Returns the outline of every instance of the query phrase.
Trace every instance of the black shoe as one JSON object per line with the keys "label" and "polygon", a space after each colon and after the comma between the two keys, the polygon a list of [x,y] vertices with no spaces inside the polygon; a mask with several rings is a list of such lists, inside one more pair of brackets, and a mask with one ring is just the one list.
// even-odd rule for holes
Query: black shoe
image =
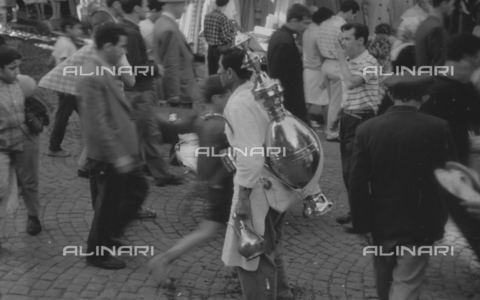
{"label": "black shoe", "polygon": [[160,187],[164,187],[167,185],[179,185],[183,184],[183,178],[172,174],[167,180],[161,182],[159,181],[156,182],[156,186]]}
{"label": "black shoe", "polygon": [[114,257],[110,256],[109,255],[107,259],[98,258],[100,257],[95,257],[91,256],[86,258],[87,265],[93,266],[104,269],[112,270],[116,270],[125,268],[126,266],[125,262],[122,261]]}
{"label": "black shoe", "polygon": [[77,176],[81,178],[89,179],[89,171],[80,169],[78,169],[77,172]]}
{"label": "black shoe", "polygon": [[151,218],[156,218],[156,213],[154,210],[141,206],[137,212],[134,216],[134,218],[142,219]]}
{"label": "black shoe", "polygon": [[337,223],[341,224],[344,225],[342,224],[347,224],[351,222],[352,220],[350,212],[345,216],[339,217],[336,218]]}
{"label": "black shoe", "polygon": [[28,218],[27,229],[27,233],[30,235],[34,236],[41,232],[42,231],[42,227],[38,217],[34,216],[29,216]]}

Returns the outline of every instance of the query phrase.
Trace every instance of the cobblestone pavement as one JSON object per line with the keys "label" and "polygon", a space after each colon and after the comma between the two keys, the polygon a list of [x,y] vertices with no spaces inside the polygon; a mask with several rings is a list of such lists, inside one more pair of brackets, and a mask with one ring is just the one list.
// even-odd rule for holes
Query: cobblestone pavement
{"label": "cobblestone pavement", "polygon": [[[6,228],[6,237],[1,239],[0,262],[0,292],[2,300],[19,299],[208,299],[216,300],[241,299],[241,291],[238,279],[232,269],[225,268],[220,260],[223,238],[221,233],[212,241],[194,250],[175,262],[174,281],[168,288],[157,288],[149,276],[144,265],[148,258],[143,256],[121,256],[127,264],[127,269],[116,271],[102,270],[94,267],[86,266],[84,258],[62,255],[63,247],[69,245],[86,246],[86,241],[93,214],[90,199],[88,180],[78,178],[76,161],[82,149],[78,122],[73,120],[67,130],[64,148],[75,155],[68,158],[53,158],[46,156],[49,133],[42,133],[40,180],[40,188],[42,209],[41,218],[45,230],[33,238],[26,233],[27,216],[23,202],[17,211],[9,217]],[[362,257],[363,242],[359,236],[346,234],[343,227],[335,223],[335,217],[345,214],[348,210],[346,193],[342,182],[338,144],[324,142],[325,164],[321,185],[327,196],[336,202],[336,209],[319,220],[307,220],[302,217],[300,204],[288,214],[285,230],[286,258],[290,283],[298,299],[376,299],[371,257]],[[163,188],[153,186],[145,205],[157,211],[158,217],[153,220],[135,220],[124,234],[133,245],[153,245],[156,253],[167,250],[181,237],[195,229],[203,214],[203,201],[192,191],[195,187],[194,177],[188,173],[186,185]],[[454,256],[432,257],[427,270],[427,276],[421,300],[461,299],[480,299],[480,265],[474,258],[471,250],[454,225],[449,223],[443,244],[456,246]],[[174,172],[180,175],[185,170],[175,167]]]}

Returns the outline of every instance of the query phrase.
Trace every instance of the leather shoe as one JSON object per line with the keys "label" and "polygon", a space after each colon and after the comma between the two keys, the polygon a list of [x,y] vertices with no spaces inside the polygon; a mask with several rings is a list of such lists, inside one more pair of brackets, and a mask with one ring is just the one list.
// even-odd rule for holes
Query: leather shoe
{"label": "leather shoe", "polygon": [[30,216],[28,218],[27,229],[27,233],[30,235],[34,236],[41,232],[42,231],[42,227],[38,217]]}
{"label": "leather shoe", "polygon": [[336,219],[337,223],[341,224],[344,225],[342,224],[347,224],[351,222],[352,220],[350,212],[345,216],[337,217]]}
{"label": "leather shoe", "polygon": [[114,257],[110,256],[108,256],[105,260],[104,258],[96,257],[91,256],[86,258],[87,265],[93,266],[104,269],[112,270],[116,270],[125,268],[126,266],[125,262],[122,261]]}

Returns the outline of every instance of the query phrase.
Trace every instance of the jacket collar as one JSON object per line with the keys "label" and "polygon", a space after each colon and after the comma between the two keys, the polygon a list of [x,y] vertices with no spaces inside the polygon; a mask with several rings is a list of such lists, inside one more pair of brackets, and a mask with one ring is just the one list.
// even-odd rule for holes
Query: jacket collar
{"label": "jacket collar", "polygon": [[175,15],[174,17],[171,13],[167,12],[162,12],[162,15],[168,18],[169,19],[178,26],[177,19],[176,21]]}
{"label": "jacket collar", "polygon": [[386,113],[403,112],[418,112],[420,111],[416,108],[412,106],[395,106],[395,105],[391,107],[386,111]]}

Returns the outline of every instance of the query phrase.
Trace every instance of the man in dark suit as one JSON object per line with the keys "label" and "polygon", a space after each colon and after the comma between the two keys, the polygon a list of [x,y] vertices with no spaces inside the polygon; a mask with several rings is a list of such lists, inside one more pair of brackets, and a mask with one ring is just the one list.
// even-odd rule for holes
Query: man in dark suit
{"label": "man in dark suit", "polygon": [[[430,97],[421,107],[422,112],[435,116],[447,121],[453,136],[460,164],[469,165],[471,149],[470,135],[474,132],[474,128],[480,128],[480,96],[478,90],[471,81],[471,77],[480,65],[480,39],[470,33],[460,33],[453,36],[447,44],[447,58],[446,65],[454,72],[448,72],[447,76],[436,76],[434,84],[429,88],[428,93]],[[446,198],[450,214],[475,252],[480,258],[480,246],[478,222],[470,217],[458,198],[447,194]]]}
{"label": "man in dark suit", "polygon": [[[418,110],[421,104],[423,93],[432,82],[431,77],[408,76],[391,76],[385,82],[395,100],[395,105],[384,114],[365,122],[358,127],[354,147],[353,160],[350,177],[349,199],[354,229],[358,232],[366,234],[367,240],[383,253],[389,253],[397,250],[397,246],[403,246],[415,251],[421,246],[431,246],[436,241],[442,238],[448,215],[446,206],[439,193],[439,186],[434,176],[434,170],[443,167],[447,161],[455,159],[456,153],[452,135],[446,122],[438,118],[423,114]],[[380,300],[395,299],[418,299],[420,288],[430,256],[422,254],[413,255],[406,251],[399,254],[394,252],[393,256],[385,256],[375,253],[374,262],[377,291]]]}
{"label": "man in dark suit", "polygon": [[295,4],[288,10],[287,17],[287,23],[272,35],[269,43],[267,55],[269,74],[272,78],[279,79],[284,89],[284,105],[287,110],[302,121],[309,125],[305,100],[303,77],[303,61],[298,47],[295,41],[295,35],[301,35],[307,28],[311,22],[311,14],[308,8],[300,4]]}
{"label": "man in dark suit", "polygon": [[118,240],[113,238],[114,233],[119,233],[131,219],[147,196],[148,188],[148,183],[143,175],[139,161],[139,147],[136,127],[131,115],[132,111],[130,104],[125,98],[116,79],[108,71],[102,72],[98,71],[105,67],[110,69],[117,64],[125,51],[127,40],[126,30],[115,24],[105,24],[97,28],[94,40],[97,48],[96,55],[90,58],[82,68],[84,74],[94,74],[82,76],[78,79],[77,87],[81,121],[87,154],[87,161],[90,171],[90,187],[95,212],[87,243],[88,247],[87,252],[95,254],[87,257],[87,264],[106,269],[120,269],[126,267],[124,262],[106,253],[95,252],[102,246],[111,248],[121,246]]}

